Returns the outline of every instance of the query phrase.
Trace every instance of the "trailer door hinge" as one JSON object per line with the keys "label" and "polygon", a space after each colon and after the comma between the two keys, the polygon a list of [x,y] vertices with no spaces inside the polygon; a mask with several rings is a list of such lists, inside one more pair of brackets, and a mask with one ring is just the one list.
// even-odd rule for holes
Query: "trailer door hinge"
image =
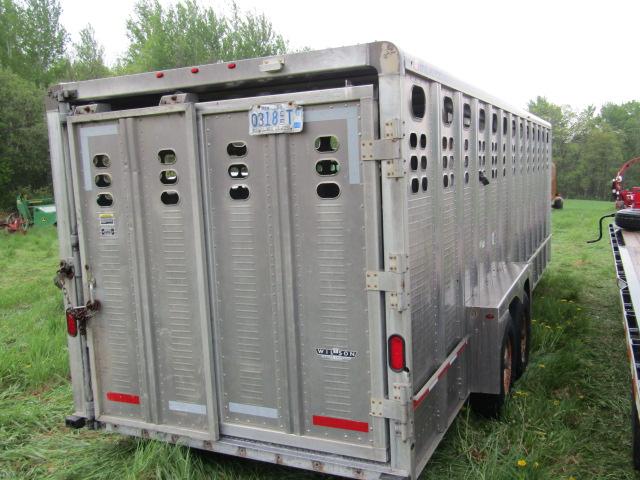
{"label": "trailer door hinge", "polygon": [[406,442],[412,438],[412,421],[409,414],[410,404],[410,385],[402,383],[395,383],[390,393],[391,399],[385,399],[371,398],[371,404],[370,415],[374,417],[386,418],[394,422],[394,431],[397,436],[401,437],[401,440]]}
{"label": "trailer door hinge", "polygon": [[388,293],[388,300],[391,307],[399,311],[404,311],[407,307],[405,291],[405,274],[401,273],[386,271],[366,271],[366,290],[383,291]]}
{"label": "trailer door hinge", "polygon": [[167,105],[181,104],[190,103],[194,103],[198,101],[198,97],[197,94],[191,93],[186,93],[176,93],[162,96],[159,103],[160,106]]}
{"label": "trailer door hinge", "polygon": [[381,417],[397,421],[404,424],[408,421],[408,415],[407,404],[403,404],[397,401],[385,399],[371,399],[371,408],[370,415],[376,417]]}
{"label": "trailer door hinge", "polygon": [[104,103],[93,103],[91,104],[81,105],[75,106],[73,111],[74,115],[80,115],[100,113],[111,111],[111,107],[110,104]]}
{"label": "trailer door hinge", "polygon": [[361,141],[361,161],[381,161],[383,175],[388,178],[399,178],[404,177],[404,168],[400,153],[400,141],[393,139],[384,139],[376,140],[371,139]]}

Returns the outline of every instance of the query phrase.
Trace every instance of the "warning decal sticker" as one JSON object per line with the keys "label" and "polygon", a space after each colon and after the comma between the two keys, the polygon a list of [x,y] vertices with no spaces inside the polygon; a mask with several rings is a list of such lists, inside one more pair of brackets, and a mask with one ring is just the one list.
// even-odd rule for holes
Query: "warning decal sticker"
{"label": "warning decal sticker", "polygon": [[100,213],[99,216],[99,231],[100,237],[114,237],[116,233],[115,219],[115,215],[112,213]]}

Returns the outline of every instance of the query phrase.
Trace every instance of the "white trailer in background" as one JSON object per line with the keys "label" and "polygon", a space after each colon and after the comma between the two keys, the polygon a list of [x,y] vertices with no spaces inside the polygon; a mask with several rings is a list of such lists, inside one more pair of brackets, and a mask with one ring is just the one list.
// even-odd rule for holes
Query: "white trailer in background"
{"label": "white trailer in background", "polygon": [[383,42],[355,46],[64,84],[49,91],[48,118],[61,254],[59,283],[64,286],[75,411],[67,423],[182,444],[212,451],[354,478],[417,478],[461,407],[468,399],[484,413],[496,414],[516,377],[526,368],[530,336],[531,294],[550,257],[550,125],[527,112],[508,105]]}

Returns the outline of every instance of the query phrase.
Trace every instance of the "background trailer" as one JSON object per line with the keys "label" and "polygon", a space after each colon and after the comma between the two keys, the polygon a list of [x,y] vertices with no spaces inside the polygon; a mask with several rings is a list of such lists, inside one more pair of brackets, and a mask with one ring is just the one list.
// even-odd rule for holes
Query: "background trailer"
{"label": "background trailer", "polygon": [[512,382],[526,367],[530,337],[531,293],[550,257],[550,124],[483,93],[402,52],[389,42],[63,84],[50,90],[48,117],[61,253],[59,277],[65,296],[75,410],[67,423],[174,442],[213,451],[355,478],[417,477],[466,399],[484,413],[496,414]]}

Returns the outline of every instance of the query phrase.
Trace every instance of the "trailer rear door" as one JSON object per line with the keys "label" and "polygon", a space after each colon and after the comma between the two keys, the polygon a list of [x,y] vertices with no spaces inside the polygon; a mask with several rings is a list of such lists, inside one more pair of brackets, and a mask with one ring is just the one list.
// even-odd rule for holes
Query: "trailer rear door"
{"label": "trailer rear door", "polygon": [[[212,292],[218,371],[221,433],[378,460],[387,460],[385,421],[369,415],[371,398],[383,396],[384,361],[380,293],[365,291],[365,271],[380,269],[379,220],[379,180],[376,162],[360,162],[360,138],[372,138],[375,118],[371,87],[355,87],[327,91],[233,100],[199,105],[204,159],[208,243],[210,247]],[[303,107],[303,129],[297,133],[254,135],[250,134],[251,107],[288,101]]]}
{"label": "trailer rear door", "polygon": [[187,435],[194,438],[215,439],[218,435],[213,383],[210,324],[207,300],[201,200],[194,105],[175,105],[122,112],[111,112],[70,117],[68,125],[84,281],[86,299],[93,297],[101,302],[102,309],[88,321],[88,340],[92,369],[92,381],[97,420],[105,422]]}

